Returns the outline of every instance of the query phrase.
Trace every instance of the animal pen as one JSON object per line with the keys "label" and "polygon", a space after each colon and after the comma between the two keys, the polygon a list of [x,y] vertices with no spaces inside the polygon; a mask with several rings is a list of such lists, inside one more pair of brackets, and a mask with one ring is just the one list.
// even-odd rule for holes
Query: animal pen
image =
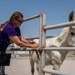
{"label": "animal pen", "polygon": [[[24,22],[37,18],[40,18],[40,25],[39,38],[39,48],[36,48],[36,51],[37,49],[40,53],[41,52],[39,56],[39,71],[38,75],[45,75],[45,73],[53,74],[60,75],[75,75],[75,74],[70,74],[59,71],[55,70],[50,70],[50,71],[47,69],[45,69],[45,50],[50,50],[51,51],[56,50],[60,50],[61,48],[61,51],[67,50],[70,51],[74,51],[75,49],[75,47],[49,47],[41,48],[45,46],[46,46],[46,30],[50,30],[60,28],[72,26],[75,26],[75,21],[71,21],[72,20],[75,18],[71,15],[70,15],[69,19],[70,17],[69,21],[70,21],[72,22],[68,22],[59,24],[52,25],[50,26],[46,26],[46,14],[39,14],[28,18],[23,21]],[[32,48],[28,48],[25,50],[29,51],[33,49]],[[74,12],[73,11],[73,13],[74,13]]]}
{"label": "animal pen", "polygon": [[[65,50],[74,51],[75,49],[75,47],[50,47],[52,48],[48,47],[49,48],[45,47],[47,48],[41,48],[45,46],[46,46],[46,30],[50,30],[60,28],[66,27],[73,26],[75,25],[75,21],[72,21],[71,20],[73,20],[75,18],[70,15],[69,19],[70,22],[71,21],[71,22],[61,23],[62,24],[57,24],[49,26],[46,26],[46,14],[39,14],[34,16],[33,16],[24,20],[23,22],[29,21],[29,20],[37,18],[40,18],[40,25],[39,38],[39,50],[42,51],[39,56],[40,57],[39,62],[39,73],[37,74],[41,75],[45,75],[45,73],[55,74],[60,75],[75,75],[73,74],[69,74],[62,72],[54,70],[48,71],[50,70],[45,69],[45,50],[60,50],[61,48],[61,51]],[[33,49],[31,48],[27,48],[28,49],[25,49],[29,51]],[[37,48],[37,50],[38,50],[38,49]]]}

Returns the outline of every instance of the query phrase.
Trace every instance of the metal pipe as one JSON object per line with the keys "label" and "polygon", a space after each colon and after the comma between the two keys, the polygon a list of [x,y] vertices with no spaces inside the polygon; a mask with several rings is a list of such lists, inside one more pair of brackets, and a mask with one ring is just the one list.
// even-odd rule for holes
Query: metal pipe
{"label": "metal pipe", "polygon": [[71,26],[75,26],[75,21],[71,22],[69,22],[58,24],[53,25],[49,26],[45,26],[44,29],[48,30],[51,29],[49,30],[54,29],[61,28]]}
{"label": "metal pipe", "polygon": [[[75,47],[48,47],[41,49],[43,50],[48,51],[46,50],[53,51],[75,51]],[[41,48],[22,48],[24,49],[18,48],[13,48],[11,49],[6,51],[39,51],[40,49]]]}
{"label": "metal pipe", "polygon": [[25,20],[22,21],[25,22],[32,19],[40,17],[40,14],[33,16],[25,19]]}
{"label": "metal pipe", "polygon": [[56,75],[75,75],[75,74],[70,74],[63,72],[55,70],[49,70],[44,68],[43,71],[46,73],[48,73]]}
{"label": "metal pipe", "polygon": [[44,47],[46,45],[45,42],[46,44],[45,37],[46,36],[44,31],[43,28],[43,27],[46,23],[46,15],[44,14],[40,14],[40,26],[39,39],[39,47],[42,52],[42,53],[39,54],[39,60],[40,58],[39,63],[39,75],[44,75],[41,69],[44,65],[45,67],[45,52],[41,50],[43,45]]}
{"label": "metal pipe", "polygon": [[57,51],[62,51],[60,50],[65,51],[75,51],[75,47],[47,47],[43,49],[47,51],[47,50],[54,51],[52,50]]}

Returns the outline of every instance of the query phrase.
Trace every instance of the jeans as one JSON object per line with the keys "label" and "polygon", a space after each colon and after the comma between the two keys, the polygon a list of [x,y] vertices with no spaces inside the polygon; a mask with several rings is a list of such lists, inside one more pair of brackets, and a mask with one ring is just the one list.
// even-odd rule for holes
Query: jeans
{"label": "jeans", "polygon": [[[5,66],[0,66],[0,75],[5,75]],[[0,50],[0,54],[2,53],[6,53],[5,52],[1,52]]]}
{"label": "jeans", "polygon": [[0,66],[0,75],[5,75],[5,67],[4,66]]}

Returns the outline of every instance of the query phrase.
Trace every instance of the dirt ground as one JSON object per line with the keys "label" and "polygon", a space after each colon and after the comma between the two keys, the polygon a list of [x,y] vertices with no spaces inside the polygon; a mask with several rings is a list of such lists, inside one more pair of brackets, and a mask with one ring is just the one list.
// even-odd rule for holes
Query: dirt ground
{"label": "dirt ground", "polygon": [[[6,73],[6,74],[11,75],[31,75],[30,66],[29,58],[27,57],[23,58],[11,58],[11,61],[10,66],[6,66],[6,71],[5,69]],[[67,72],[65,73],[75,74],[75,59],[69,59],[65,60],[61,66],[60,71]],[[46,66],[47,69],[52,69],[52,67],[50,66]],[[37,71],[35,69],[35,75],[38,75]],[[45,75],[51,75],[49,74],[45,73],[47,74]],[[36,66],[35,65],[35,67],[36,67]]]}

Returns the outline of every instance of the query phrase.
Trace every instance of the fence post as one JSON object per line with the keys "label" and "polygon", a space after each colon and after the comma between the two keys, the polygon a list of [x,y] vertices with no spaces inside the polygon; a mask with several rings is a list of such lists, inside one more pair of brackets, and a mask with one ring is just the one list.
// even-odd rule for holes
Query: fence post
{"label": "fence post", "polygon": [[46,42],[45,38],[46,40],[46,36],[45,32],[44,27],[46,24],[46,14],[40,14],[40,29],[39,42],[40,49],[39,62],[39,75],[44,75],[44,71],[43,73],[42,69],[45,65],[45,53],[43,49],[42,51],[42,47],[46,46]]}

